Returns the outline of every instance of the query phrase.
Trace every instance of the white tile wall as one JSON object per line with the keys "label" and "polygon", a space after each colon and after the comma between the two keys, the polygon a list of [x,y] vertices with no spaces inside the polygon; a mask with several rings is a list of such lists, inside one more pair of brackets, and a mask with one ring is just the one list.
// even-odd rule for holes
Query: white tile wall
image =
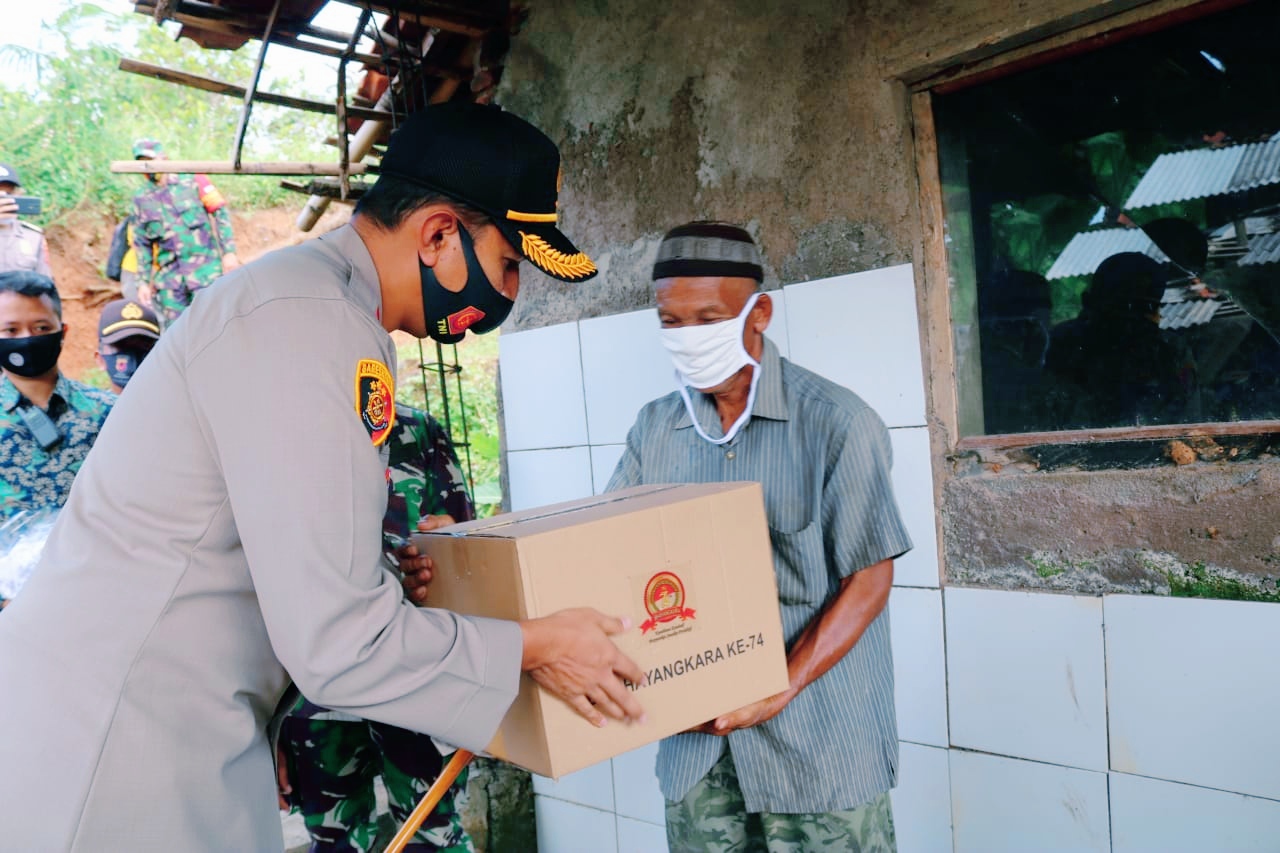
{"label": "white tile wall", "polygon": [[652,824],[620,817],[617,821],[618,853],[667,853],[668,849],[664,827]]}
{"label": "white tile wall", "polygon": [[1053,850],[1074,853],[1108,853],[1110,846],[1106,774],[953,749],[950,758],[954,850],[958,853],[1049,853]]}
{"label": "white tile wall", "polygon": [[1274,853],[1280,849],[1280,802],[1113,772],[1110,776],[1110,793],[1113,853],[1202,853],[1207,850],[1222,853]]}
{"label": "white tile wall", "polygon": [[1134,596],[1108,596],[1105,603],[1110,723],[1111,765],[1114,770],[1280,800],[1280,739],[1277,735],[1280,707],[1280,609],[1275,604]]}
{"label": "white tile wall", "polygon": [[891,635],[894,662],[895,696],[899,739],[942,747],[948,746],[946,679],[944,651],[942,594],[940,590],[894,587],[889,602]]}
{"label": "white tile wall", "polygon": [[1106,685],[1104,678],[1101,599],[1092,597],[952,588],[945,591],[945,618],[951,743],[956,746],[1082,768],[1107,770]]}
{"label": "white tile wall", "polygon": [[665,824],[664,801],[657,782],[655,767],[658,745],[654,743],[615,757],[612,761],[613,783],[617,814],[658,825]]}
{"label": "white tile wall", "polygon": [[592,496],[593,488],[590,454],[587,446],[571,448],[508,452],[507,459],[511,505],[513,511]]}
{"label": "white tile wall", "polygon": [[538,853],[618,853],[617,821],[614,814],[544,796],[535,796],[535,812]]}
{"label": "white tile wall", "polygon": [[619,460],[625,451],[625,444],[617,444],[615,445],[591,446],[590,453],[594,493],[599,494],[603,493]]}
{"label": "white tile wall", "polygon": [[609,761],[604,761],[567,775],[557,780],[535,774],[531,776],[535,794],[541,795],[606,811],[614,811],[615,801],[612,769]]}
{"label": "white tile wall", "polygon": [[792,361],[853,390],[878,412],[889,427],[925,425],[925,399],[912,265],[899,266],[784,287],[787,308],[787,323]]}
{"label": "white tile wall", "polygon": [[511,450],[561,447],[587,444],[587,429],[577,323],[571,323],[514,333],[503,333],[500,339],[500,368],[507,448]]}
{"label": "white tile wall", "polygon": [[652,308],[641,311],[581,321],[581,351],[588,429],[591,444],[619,444],[625,442],[627,432],[644,404],[675,389],[672,363],[660,340],[657,314]]}
{"label": "white tile wall", "polygon": [[913,549],[894,562],[894,585],[905,586],[939,587],[939,565],[928,430],[924,427],[890,429],[890,436],[894,459],[892,473],[893,487],[903,521],[906,525],[913,544]]}
{"label": "white tile wall", "polygon": [[898,785],[891,793],[898,853],[941,853],[952,850],[951,796],[948,750],[907,743],[900,743],[900,764]]}

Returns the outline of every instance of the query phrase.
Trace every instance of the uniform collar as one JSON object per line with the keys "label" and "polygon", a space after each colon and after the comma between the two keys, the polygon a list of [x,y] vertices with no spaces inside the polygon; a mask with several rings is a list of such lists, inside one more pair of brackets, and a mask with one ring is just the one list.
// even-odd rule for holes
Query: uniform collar
{"label": "uniform collar", "polygon": [[352,300],[381,323],[381,292],[377,271],[371,255],[362,238],[351,224],[348,223],[318,238],[330,244],[340,255],[348,260],[352,267],[350,294]]}
{"label": "uniform collar", "polygon": [[[789,419],[785,388],[782,380],[781,357],[777,347],[769,338],[765,336],[763,352],[757,369],[761,371],[751,417],[784,421]],[[708,395],[695,392],[690,396],[704,425],[708,416],[714,416],[714,403]],[[682,406],[678,417],[673,425],[674,429],[689,428],[693,425],[687,408]]]}

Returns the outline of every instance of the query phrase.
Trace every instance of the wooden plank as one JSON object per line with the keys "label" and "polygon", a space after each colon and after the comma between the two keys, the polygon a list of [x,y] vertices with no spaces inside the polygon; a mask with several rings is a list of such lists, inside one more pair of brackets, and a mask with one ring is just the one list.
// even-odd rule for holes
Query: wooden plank
{"label": "wooden plank", "polygon": [[471,38],[481,38],[497,28],[497,22],[487,26],[479,23],[470,23],[465,21],[403,10],[398,4],[365,0],[338,0],[336,1],[362,9],[369,9],[389,15],[397,15],[404,21],[414,22],[426,27],[434,27],[444,31],[465,35]]}
{"label": "wooden plank", "polygon": [[[243,98],[246,91],[244,87],[127,58],[122,58],[119,64],[120,70],[232,97]],[[336,114],[336,105],[264,92],[255,94],[255,101],[307,111],[328,114]],[[346,106],[346,112],[349,117],[378,121],[392,121],[394,113],[383,110]]]}
{"label": "wooden plank", "polygon": [[[322,37],[314,27],[292,27],[283,25],[276,28],[272,43],[307,52],[332,58],[342,58],[344,48],[334,45],[303,41],[300,36],[305,35],[332,41],[336,36],[344,43],[346,36],[335,31],[324,30]],[[249,28],[241,22],[224,18],[185,14],[180,9],[168,17],[183,25],[242,38],[247,41],[260,38],[260,33]],[[398,65],[401,61],[400,54],[383,55],[352,51],[349,58],[365,65],[380,68],[386,65]],[[461,73],[451,69],[432,69],[433,76],[445,76]],[[410,59],[420,59],[410,51]],[[243,21],[257,20],[251,16]],[[150,7],[143,5],[142,10]]]}
{"label": "wooden plank", "polygon": [[[241,166],[243,144],[251,116],[255,96],[257,92],[265,57],[271,43],[270,38],[275,27],[282,0],[275,0],[264,32],[261,38],[260,48],[257,55],[250,83],[243,97],[243,106],[233,145],[232,158],[233,165],[237,170]],[[336,104],[340,114],[343,104]]]}
{"label": "wooden plank", "polygon": [[[249,174],[286,176],[295,175],[337,176],[341,173],[339,164],[295,161],[241,163],[238,169],[233,163],[222,161],[207,161],[158,159],[154,160],[132,160],[112,161],[109,168],[112,173],[149,174]],[[353,163],[348,168],[349,174],[365,174],[368,168],[364,163]]]}
{"label": "wooden plank", "polygon": [[[220,25],[234,25],[239,32],[257,38],[254,33],[263,31],[267,22],[267,17],[256,13],[231,9],[199,0],[180,0],[164,13],[165,18],[180,23],[220,30]],[[279,31],[307,35],[340,44],[346,44],[350,34],[317,26],[311,23],[286,19],[279,22]],[[134,4],[134,11],[143,14],[154,15],[158,4],[152,0],[140,0]]]}
{"label": "wooden plank", "polygon": [[1022,448],[1035,446],[1183,438],[1280,433],[1280,421],[1272,420],[1259,421],[1103,428],[967,437],[960,440],[955,448],[959,451],[988,449],[993,450]]}
{"label": "wooden plank", "polygon": [[941,428],[941,444],[949,449],[959,437],[959,412],[953,331],[951,322],[950,275],[945,234],[945,214],[939,170],[938,149],[930,95],[926,92],[911,95],[910,103],[921,227],[920,256],[916,265],[919,287],[923,291],[924,343],[924,363],[929,404],[929,423]]}

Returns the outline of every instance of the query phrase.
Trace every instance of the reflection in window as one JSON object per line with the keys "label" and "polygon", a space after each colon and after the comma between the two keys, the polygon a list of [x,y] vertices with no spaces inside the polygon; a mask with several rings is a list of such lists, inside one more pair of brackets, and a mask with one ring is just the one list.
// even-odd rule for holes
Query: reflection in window
{"label": "reflection in window", "polygon": [[989,82],[933,94],[951,273],[963,435],[1049,430],[1280,418],[1280,88],[1274,84],[1280,73],[1280,3],[1256,2],[1223,13],[1122,40]]}

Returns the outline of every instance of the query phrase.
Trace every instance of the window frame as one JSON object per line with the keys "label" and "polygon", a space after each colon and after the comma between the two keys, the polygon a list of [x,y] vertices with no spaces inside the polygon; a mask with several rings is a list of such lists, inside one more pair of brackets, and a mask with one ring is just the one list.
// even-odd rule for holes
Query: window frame
{"label": "window frame", "polygon": [[[961,359],[955,348],[957,335],[952,299],[950,261],[946,244],[946,223],[933,97],[988,83],[1026,70],[1090,52],[1254,2],[1259,0],[1161,0],[1144,4],[1102,4],[1074,20],[1066,19],[1052,33],[1034,34],[992,45],[990,55],[962,58],[947,68],[924,75],[901,77],[907,87],[920,206],[921,244],[920,254],[922,299],[931,420],[945,431],[944,445],[956,452],[1028,448],[1041,445],[1092,444],[1121,441],[1171,439],[1192,436],[1238,436],[1280,432],[1280,420],[1255,420],[1080,429],[964,436],[960,429],[960,387],[981,387],[980,358]],[[1107,16],[1106,6],[1123,5],[1127,7]]]}

